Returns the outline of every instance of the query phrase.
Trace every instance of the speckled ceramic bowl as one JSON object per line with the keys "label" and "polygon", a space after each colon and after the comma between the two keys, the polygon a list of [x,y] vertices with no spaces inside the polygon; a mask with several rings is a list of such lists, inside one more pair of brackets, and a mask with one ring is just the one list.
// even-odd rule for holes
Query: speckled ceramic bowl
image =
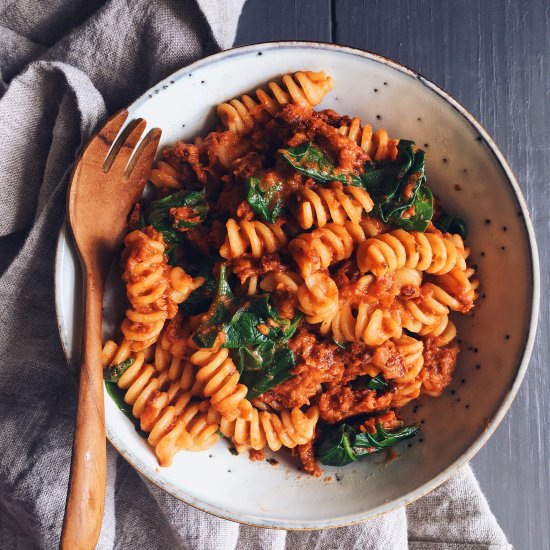
{"label": "speckled ceramic bowl", "polygon": [[[458,319],[462,351],[452,385],[439,399],[423,398],[406,412],[409,420],[422,422],[422,436],[397,447],[398,458],[388,464],[380,454],[343,468],[327,468],[320,480],[298,472],[297,463],[278,452],[279,465],[275,467],[266,462],[250,462],[246,456],[233,456],[224,441],[205,453],[180,452],[169,469],[159,468],[154,454],[106,394],[107,436],[120,453],[146,478],[187,503],[221,517],[260,526],[296,529],[334,527],[358,522],[410,502],[442,483],[481,448],[504,416],[521,383],[531,352],[537,317],[539,291],[537,254],[533,230],[519,186],[500,152],[478,122],[452,98],[417,73],[380,56],[340,46],[291,42],[254,45],[223,52],[195,63],[164,80],[129,107],[130,118],[141,117],[163,130],[161,146],[197,135],[214,126],[215,104],[254,89],[279,75],[301,69],[324,70],[334,77],[335,86],[320,107],[360,117],[366,122],[386,128],[392,136],[415,140],[427,153],[428,182],[448,210],[459,212],[466,218],[469,228],[468,243],[482,283],[476,315]],[[74,361],[79,349],[81,281],[75,254],[64,229],[60,234],[56,259],[56,301],[61,337],[68,357]],[[114,312],[107,297],[107,331],[112,330],[114,318],[120,318],[121,308]]]}

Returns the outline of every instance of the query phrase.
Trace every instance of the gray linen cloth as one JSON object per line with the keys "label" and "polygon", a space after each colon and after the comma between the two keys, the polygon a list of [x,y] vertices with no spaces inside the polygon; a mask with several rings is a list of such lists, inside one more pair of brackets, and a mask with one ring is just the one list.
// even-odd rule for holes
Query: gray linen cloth
{"label": "gray linen cloth", "polygon": [[[69,470],[77,391],[58,340],[53,299],[53,260],[56,237],[63,215],[68,172],[78,149],[107,115],[126,104],[159,80],[196,59],[232,45],[243,0],[157,0],[48,0],[5,0],[0,5],[0,445],[0,549],[56,548],[59,542]],[[288,532],[253,528],[212,517],[178,501],[141,478],[109,445],[105,516],[98,548],[103,549],[316,549],[500,549],[509,547],[469,467],[464,467],[451,480],[410,506],[353,527],[313,532]]]}

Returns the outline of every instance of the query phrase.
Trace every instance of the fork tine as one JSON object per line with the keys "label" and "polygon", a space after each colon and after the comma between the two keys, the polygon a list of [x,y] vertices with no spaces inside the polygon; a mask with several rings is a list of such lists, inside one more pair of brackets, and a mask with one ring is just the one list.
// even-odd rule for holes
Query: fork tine
{"label": "fork tine", "polygon": [[123,181],[126,182],[130,180],[137,183],[146,182],[154,159],[162,132],[160,128],[152,128],[141,142],[130,161],[123,176]]}
{"label": "fork tine", "polygon": [[122,109],[113,115],[91,141],[83,153],[82,158],[102,165],[115,139],[128,116],[128,110]]}
{"label": "fork tine", "polygon": [[147,124],[145,120],[140,118],[130,122],[119,136],[105,161],[102,171],[107,172],[111,170],[116,173],[123,173],[134,150]]}

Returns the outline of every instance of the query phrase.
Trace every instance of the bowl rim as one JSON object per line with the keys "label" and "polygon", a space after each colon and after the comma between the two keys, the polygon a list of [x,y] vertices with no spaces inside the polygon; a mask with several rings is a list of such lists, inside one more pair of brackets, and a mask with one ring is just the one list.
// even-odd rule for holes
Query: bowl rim
{"label": "bowl rim", "polygon": [[[540,266],[535,233],[526,202],[515,175],[498,147],[488,133],[474,116],[447,92],[417,71],[382,55],[366,50],[319,41],[303,41],[283,40],[250,44],[231,48],[198,60],[176,71],[148,89],[129,105],[127,109],[131,112],[147,102],[158,88],[165,82],[173,83],[189,73],[206,66],[237,56],[268,50],[309,48],[319,50],[330,50],[371,60],[387,66],[418,81],[441,98],[458,112],[480,136],[501,169],[519,207],[528,238],[530,257],[531,310],[523,353],[518,358],[516,375],[506,395],[485,427],[472,444],[455,461],[422,485],[400,497],[368,511],[349,515],[348,519],[303,521],[295,522],[307,527],[287,524],[283,521],[259,518],[243,513],[226,510],[187,495],[181,490],[176,490],[160,479],[155,479],[156,474],[126,450],[125,445],[110,428],[106,426],[107,438],[121,456],[142,476],[158,487],[185,503],[219,518],[257,527],[301,531],[343,527],[360,523],[403,507],[432,491],[447,480],[470,461],[485,444],[502,421],[517,393],[525,375],[533,349],[538,319],[540,296]],[[71,363],[68,343],[64,337],[65,324],[61,307],[58,269],[64,246],[72,246],[70,232],[64,220],[58,233],[54,258],[54,298],[57,326],[62,347],[67,361]]]}

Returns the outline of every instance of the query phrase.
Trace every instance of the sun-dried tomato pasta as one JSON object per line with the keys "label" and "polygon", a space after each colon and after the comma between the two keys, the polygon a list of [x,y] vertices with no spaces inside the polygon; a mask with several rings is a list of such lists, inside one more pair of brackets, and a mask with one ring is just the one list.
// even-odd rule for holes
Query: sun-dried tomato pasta
{"label": "sun-dried tomato pasta", "polygon": [[135,206],[121,261],[129,306],[122,322],[119,343],[109,340],[102,351],[106,382],[113,395],[120,390],[128,413],[138,420],[162,466],[169,466],[179,450],[204,450],[224,437],[240,452],[249,450],[254,461],[263,459],[263,450],[293,449],[307,471],[319,477],[321,464],[344,465],[415,434],[418,426],[403,426],[399,410],[422,395],[438,396],[451,381],[459,350],[453,315],[473,309],[479,288],[463,237],[464,222],[440,224],[442,210],[425,181],[425,153],[411,141],[390,137],[386,131],[329,109],[314,110],[334,85],[331,77],[322,72],[298,71],[218,106],[219,128],[188,143],[178,142],[164,150],[150,177],[156,195]]}

